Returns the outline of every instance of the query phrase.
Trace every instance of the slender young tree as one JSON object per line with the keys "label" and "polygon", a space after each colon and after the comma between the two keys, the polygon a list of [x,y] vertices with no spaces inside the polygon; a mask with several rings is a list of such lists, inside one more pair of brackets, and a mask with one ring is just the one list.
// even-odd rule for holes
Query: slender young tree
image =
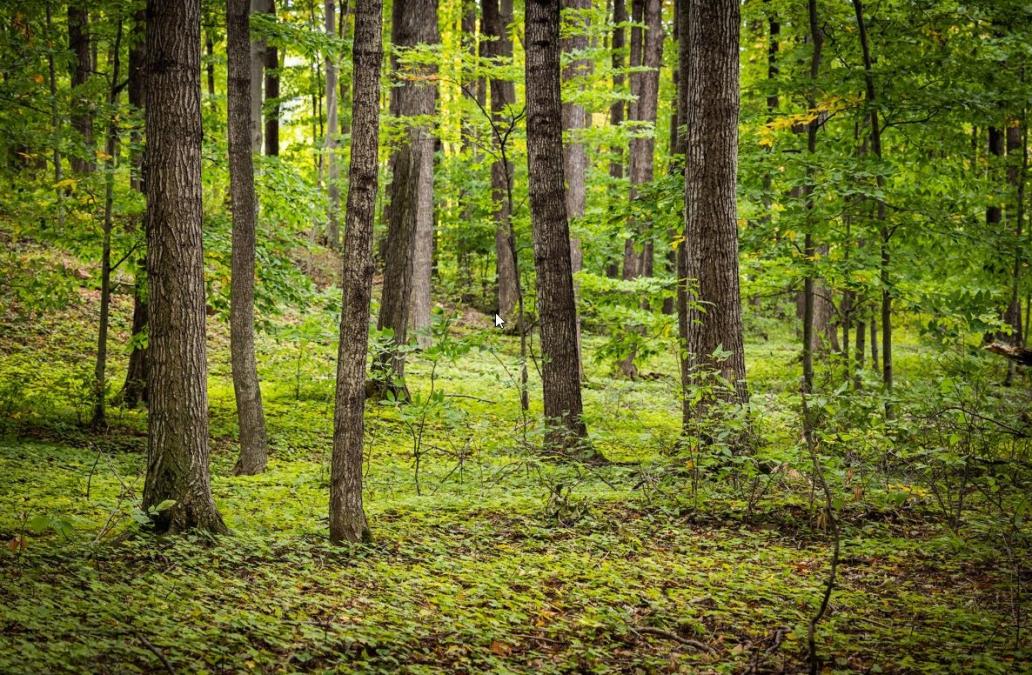
{"label": "slender young tree", "polygon": [[[264,70],[264,104],[266,109],[264,127],[264,147],[266,156],[279,156],[279,128],[280,106],[278,100],[280,95],[279,62],[279,51],[275,45],[267,44],[265,49]],[[268,13],[275,17],[276,11],[275,0],[269,0]]]}
{"label": "slender young tree", "polygon": [[[738,242],[736,217],[737,131],[739,108],[739,52],[740,10],[738,0],[691,0],[688,9],[688,62],[685,83],[686,107],[685,238],[685,277],[696,281],[695,303],[689,303],[684,321],[687,338],[681,361],[682,379],[685,386],[702,378],[708,371],[716,371],[733,386],[719,396],[743,402],[747,399],[738,267]],[[685,427],[707,408],[706,399],[694,407],[686,397],[683,410]],[[724,353],[722,359],[716,356],[718,348]]]}
{"label": "slender young tree", "polygon": [[[251,93],[249,113],[251,121],[250,131],[252,151],[259,154],[262,150],[263,124],[262,108],[263,104],[263,78],[267,55],[267,45],[264,39],[254,39],[249,46]],[[250,0],[250,10],[252,14],[267,13],[273,13],[273,0]]]}
{"label": "slender young tree", "polygon": [[[337,68],[336,56],[332,53],[327,53],[325,60],[326,131],[324,141],[327,166],[327,190],[329,201],[329,207],[327,235],[330,247],[335,249],[339,247],[339,213],[340,205],[339,172],[337,160],[338,133]],[[324,0],[324,30],[329,35],[336,35],[335,0]]]}
{"label": "slender young tree", "polygon": [[378,171],[379,84],[382,55],[381,35],[382,9],[380,0],[358,0],[355,10],[355,33],[353,47],[353,125],[342,278],[343,294],[337,373],[330,497],[330,537],[333,542],[368,540],[370,535],[362,500],[362,475],[366,363],[373,268],[372,245]]}
{"label": "slender young tree", "polygon": [[265,423],[255,353],[254,322],[255,262],[257,201],[255,191],[251,136],[251,72],[249,55],[250,41],[249,28],[250,0],[227,0],[227,102],[231,206],[233,223],[232,234],[230,331],[231,362],[240,438],[240,452],[234,472],[241,475],[252,475],[264,471],[268,458]]}
{"label": "slender young tree", "polygon": [[[135,265],[132,324],[132,344],[126,378],[123,388],[123,404],[134,409],[140,402],[147,403],[147,362],[146,332],[148,320],[147,287],[145,270],[146,266],[145,256],[141,256]],[[134,14],[129,45],[127,95],[130,106],[135,110],[142,111],[144,106],[143,93],[143,76],[145,64],[145,11],[141,9]],[[132,127],[130,138],[132,172],[130,182],[133,190],[144,192],[143,175],[143,154],[139,149],[142,139],[141,126],[137,124]],[[145,218],[137,225],[142,235],[146,239]]]}
{"label": "slender young tree", "polygon": [[149,388],[150,396],[147,469],[143,497],[145,510],[173,499],[174,505],[161,511],[153,523],[158,532],[178,532],[195,527],[221,533],[227,531],[211,495],[209,472],[208,405],[206,386],[205,297],[202,233],[200,63],[200,0],[147,0],[146,139],[148,245],[147,260],[150,296]]}
{"label": "slender young tree", "polygon": [[[516,317],[519,294],[517,271],[510,240],[511,228],[508,194],[511,188],[512,164],[497,156],[491,167],[492,198],[494,203],[497,292],[497,306],[499,314],[509,326],[517,327]],[[508,28],[512,21],[512,0],[482,0],[482,25],[485,36],[492,39],[486,46],[488,56],[497,64],[510,63],[513,53],[513,47]],[[505,123],[510,107],[515,104],[515,87],[513,81],[503,78],[491,78],[490,83],[490,99],[491,111],[495,124],[500,127]]]}
{"label": "slender young tree", "polygon": [[587,432],[583,419],[576,329],[577,319],[573,285],[568,224],[564,191],[559,29],[560,15],[559,0],[527,0],[525,25],[526,62],[527,134],[529,188],[540,323],[544,411],[547,425],[546,444],[551,451],[570,450],[585,442]]}
{"label": "slender young tree", "polygon": [[[398,348],[406,343],[410,319],[411,297],[416,286],[429,288],[429,269],[424,258],[427,232],[432,246],[432,183],[434,139],[425,122],[415,121],[409,127],[405,139],[392,155],[391,162],[393,178],[389,189],[390,201],[386,216],[388,227],[384,265],[384,280],[378,323],[378,330],[393,330],[392,345],[376,357],[374,366],[377,374],[370,391],[371,395],[382,397],[389,393],[407,400],[408,393],[404,383],[404,353]],[[413,0],[394,4],[392,19],[392,40],[395,47],[406,48],[437,42],[437,0]],[[437,89],[427,79],[404,73],[396,56],[392,56],[392,69],[403,79],[391,92],[390,112],[395,118],[430,117],[434,111]]]}

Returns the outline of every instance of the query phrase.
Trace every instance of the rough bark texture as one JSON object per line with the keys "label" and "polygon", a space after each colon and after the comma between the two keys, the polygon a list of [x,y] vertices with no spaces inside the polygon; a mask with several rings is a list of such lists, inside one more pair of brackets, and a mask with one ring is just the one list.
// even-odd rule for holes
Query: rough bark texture
{"label": "rough bark texture", "polygon": [[[141,402],[146,403],[148,399],[147,384],[148,359],[146,346],[140,344],[148,324],[147,286],[145,273],[146,263],[145,256],[141,256],[135,265],[134,300],[131,331],[133,342],[125,383],[123,387],[123,402],[127,407],[134,408]],[[128,77],[127,93],[130,106],[141,111],[144,107],[145,28],[145,11],[135,13],[129,46]],[[131,133],[131,146],[134,150],[130,161],[132,165],[131,187],[143,193],[143,154],[136,150],[142,137],[141,128],[135,125]],[[146,222],[144,218],[139,225],[146,235]]]}
{"label": "rough bark texture", "polygon": [[[612,83],[614,93],[622,93],[624,82],[626,28],[623,24],[627,21],[625,0],[613,0],[612,16],[613,28],[611,46],[613,76]],[[613,157],[610,162],[609,172],[611,177],[616,179],[623,178],[624,173],[623,158],[624,153],[622,143],[611,149]],[[626,102],[617,97],[610,105],[610,125],[619,128],[623,123],[625,114]]]}
{"label": "rough bark texture", "polygon": [[[689,60],[685,82],[686,98],[685,247],[686,276],[696,281],[695,295],[702,308],[689,306],[686,318],[687,349],[682,362],[682,379],[687,383],[701,380],[705,371],[718,371],[734,388],[721,396],[743,402],[747,398],[738,269],[738,245],[736,215],[737,133],[739,106],[739,3],[735,0],[691,0],[688,9]],[[692,407],[686,398],[684,406],[684,422],[686,426],[706,408],[705,404]],[[723,359],[713,359],[712,354],[719,347],[729,355]]]}
{"label": "rough bark texture", "polygon": [[379,82],[382,59],[381,31],[382,9],[380,0],[360,0],[356,5],[355,32],[353,51],[354,78],[352,146],[349,175],[342,283],[343,291],[335,406],[329,518],[331,542],[368,540],[370,535],[362,500],[362,476],[366,363],[373,268],[372,252],[373,228],[377,187],[379,108]]}
{"label": "rough bark texture", "polygon": [[204,273],[202,235],[200,68],[200,0],[182,0],[173,3],[147,0],[146,139],[148,234],[148,274],[150,282],[150,403],[147,470],[143,499],[144,508],[154,507],[171,498],[176,503],[154,518],[157,531],[177,532],[196,527],[217,532],[227,531],[211,495],[209,474],[208,409],[206,386]]}
{"label": "rough bark texture", "polygon": [[[584,214],[586,199],[586,176],[588,163],[585,145],[579,134],[590,126],[588,112],[583,106],[573,102],[567,102],[562,105],[563,128],[570,138],[564,143],[564,172],[566,180],[565,196],[568,219],[581,218]],[[592,0],[562,0],[562,6],[567,12],[566,22],[570,32],[569,37],[563,40],[561,47],[564,52],[582,52],[588,48],[588,37],[589,23],[586,13],[592,7]],[[586,81],[593,71],[592,59],[582,58],[570,60],[563,72],[563,80],[571,84],[574,92],[580,90],[576,80]],[[579,237],[571,235],[571,266],[574,274],[582,268],[583,254]],[[576,336],[579,355],[581,340],[579,318],[576,327]],[[580,292],[575,279],[574,285],[575,303]],[[579,371],[583,379],[582,365],[578,363]]]}
{"label": "rough bark texture", "polygon": [[254,324],[255,260],[257,210],[250,129],[251,73],[249,58],[249,0],[227,0],[227,93],[230,193],[233,223],[232,234],[230,334],[232,376],[237,407],[240,443],[240,453],[235,468],[236,474],[251,475],[264,471],[268,459],[265,424],[255,354]]}
{"label": "rough bark texture", "polygon": [[[266,156],[279,156],[279,123],[280,107],[276,99],[280,97],[279,84],[279,55],[277,47],[267,44],[265,53],[264,68],[264,98],[266,107],[264,147]],[[269,0],[268,7],[269,13],[275,16],[276,9],[274,0]]]}
{"label": "rough bark texture", "polygon": [[[340,195],[339,180],[339,170],[337,161],[338,131],[337,80],[338,69],[336,61],[330,55],[325,60],[325,83],[326,115],[325,146],[327,162],[327,189],[329,205],[327,236],[330,247],[336,249],[340,246],[339,223]],[[336,35],[335,0],[324,0],[324,30],[329,35]]]}
{"label": "rough bark texture", "polygon": [[[434,141],[428,127],[416,124],[409,127],[407,138],[391,157],[393,178],[390,187],[390,201],[386,216],[388,224],[384,266],[384,281],[377,329],[391,328],[394,333],[394,346],[405,344],[407,340],[411,305],[410,300],[415,286],[425,284],[429,287],[429,266],[420,267],[417,272],[428,276],[415,282],[415,250],[420,237],[426,237],[428,232],[432,243],[432,210],[425,207],[432,202],[432,176]],[[414,0],[406,3],[395,3],[392,19],[392,41],[395,46],[405,48],[424,43],[431,44],[437,41],[437,0]],[[429,116],[434,112],[436,87],[424,81],[406,78],[401,85],[391,89],[391,114],[396,117]],[[404,386],[404,354],[392,348],[376,357],[377,378],[371,391],[374,396],[384,396],[388,390],[407,398],[407,391]],[[399,73],[400,65],[392,57],[394,73]],[[429,189],[431,194],[422,194]]]}
{"label": "rough bark texture", "polygon": [[[510,327],[517,327],[517,305],[518,301],[517,272],[510,242],[511,229],[508,198],[511,187],[512,163],[505,164],[499,157],[491,166],[492,197],[495,207],[495,239],[498,313]],[[507,30],[513,19],[512,0],[482,0],[482,25],[485,36],[496,38],[486,45],[489,56],[497,62],[508,63],[512,60],[513,46]],[[513,82],[503,79],[491,79],[490,84],[491,113],[497,126],[504,129],[508,126],[507,109],[515,103],[515,88]]]}
{"label": "rough bark texture", "polygon": [[529,188],[540,323],[544,412],[549,428],[546,437],[547,447],[556,451],[571,448],[581,443],[586,435],[586,428],[583,421],[576,328],[577,322],[570,253],[569,232],[564,192],[559,42],[560,0],[528,0],[526,6],[526,81]]}
{"label": "rough bark texture", "polygon": [[76,90],[85,84],[95,69],[90,37],[87,4],[84,0],[72,0],[68,7],[68,26],[69,48],[74,57],[71,69],[71,86],[73,91],[71,120],[72,126],[80,135],[84,146],[81,153],[70,154],[70,161],[73,171],[77,173],[93,173],[96,169],[93,124],[92,103],[88,96],[82,95]]}

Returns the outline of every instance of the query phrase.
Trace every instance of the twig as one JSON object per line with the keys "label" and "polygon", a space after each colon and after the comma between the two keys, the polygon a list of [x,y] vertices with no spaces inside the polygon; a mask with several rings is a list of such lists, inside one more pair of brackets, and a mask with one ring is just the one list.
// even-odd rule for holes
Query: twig
{"label": "twig", "polygon": [[714,653],[715,651],[712,647],[696,640],[682,637],[672,632],[663,629],[652,627],[637,627],[631,628],[632,632],[660,637],[675,641],[681,644],[709,653]]}
{"label": "twig", "polygon": [[176,672],[167,657],[142,634],[136,632],[136,636],[144,646],[146,648],[159,659],[169,674],[170,675],[176,675]]}

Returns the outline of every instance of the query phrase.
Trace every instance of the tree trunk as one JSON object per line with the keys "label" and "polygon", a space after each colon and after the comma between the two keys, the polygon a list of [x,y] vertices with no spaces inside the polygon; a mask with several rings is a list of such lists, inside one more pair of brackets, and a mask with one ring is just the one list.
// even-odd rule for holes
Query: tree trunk
{"label": "tree trunk", "polygon": [[[588,162],[585,144],[578,134],[591,126],[586,108],[577,103],[569,102],[562,105],[563,128],[569,138],[564,144],[564,172],[566,179],[566,190],[565,194],[567,215],[570,220],[583,217],[586,203],[586,175]],[[571,34],[562,41],[562,51],[567,52],[582,52],[588,48],[589,20],[586,13],[592,7],[592,0],[562,0],[562,6],[568,13],[566,21]],[[571,88],[577,91],[583,88],[576,85],[577,80],[583,78],[585,83],[593,71],[593,64],[590,59],[582,57],[571,61],[562,74],[564,82],[573,83]],[[574,275],[582,268],[583,254],[579,237],[571,234],[571,268]],[[580,320],[576,325],[576,337],[579,355],[581,350]],[[580,292],[575,279],[574,284],[575,303]],[[583,380],[583,367],[579,362],[578,370]]]}
{"label": "tree trunk", "polygon": [[231,308],[230,313],[232,375],[239,423],[240,453],[234,470],[237,475],[253,475],[264,471],[268,458],[265,423],[255,355],[254,320],[255,263],[257,201],[255,191],[250,129],[251,71],[249,60],[250,37],[249,32],[250,0],[227,0],[227,95],[230,189],[232,212]]}
{"label": "tree trunk", "polygon": [[[263,117],[262,113],[264,68],[267,57],[267,46],[265,40],[257,39],[249,44],[251,92],[250,105],[250,128],[252,152],[257,153],[262,153]],[[273,12],[273,0],[250,0],[250,10],[253,14]]]}
{"label": "tree trunk", "polygon": [[1021,272],[1023,266],[1022,245],[1024,210],[1024,187],[1026,179],[1028,159],[1027,143],[1023,133],[1024,125],[1016,119],[1006,130],[1006,146],[1008,157],[1007,177],[1014,194],[1014,208],[1009,209],[1009,218],[1012,222],[1014,258],[1010,283],[1010,297],[1005,317],[1011,331],[1007,341],[1017,346],[1023,345],[1023,328],[1020,298]]}
{"label": "tree trunk", "polygon": [[[126,378],[123,388],[123,404],[134,409],[139,403],[148,401],[148,363],[146,341],[148,317],[146,267],[146,257],[143,253],[135,264],[134,298],[131,333],[132,344]],[[146,21],[145,10],[135,12],[129,50],[127,95],[130,106],[141,112],[144,108],[145,32]],[[131,188],[144,193],[143,156],[138,149],[142,139],[141,126],[134,125],[131,135],[132,156],[130,160],[132,167]],[[139,226],[146,239],[146,219],[142,218]]]}
{"label": "tree trunk", "polygon": [[[715,395],[744,403],[747,399],[738,267],[738,245],[736,216],[737,128],[739,109],[739,3],[734,0],[690,0],[687,32],[689,61],[686,80],[685,264],[685,276],[697,281],[696,299],[706,307],[705,312],[689,306],[685,318],[687,342],[681,369],[684,386],[705,381],[706,371],[716,371],[731,384],[731,389]],[[683,422],[686,429],[694,417],[705,414],[708,398],[693,406],[688,398],[684,401]],[[728,354],[726,358],[718,359],[713,356],[718,347]]]}
{"label": "tree trunk", "polygon": [[[432,202],[432,175],[434,140],[427,126],[410,126],[405,140],[392,156],[393,178],[389,189],[390,203],[386,216],[388,223],[382,296],[377,329],[391,329],[394,334],[391,347],[376,357],[375,368],[377,375],[370,390],[371,395],[382,397],[390,392],[406,400],[408,393],[404,383],[404,354],[397,348],[407,342],[411,303],[415,288],[428,295],[429,258],[416,260],[417,253],[425,257],[424,245],[428,232],[432,244],[432,209],[425,207]],[[392,40],[394,46],[404,48],[437,43],[437,0],[414,0],[407,3],[395,3],[392,18]],[[410,73],[402,73],[397,58],[392,56],[392,66],[396,75],[405,77],[402,84],[391,89],[391,114],[399,118],[432,115],[435,107],[436,87],[418,79],[409,79]],[[416,73],[417,78],[426,74]]]}
{"label": "tree trunk", "polygon": [[111,239],[113,223],[113,201],[114,172],[117,166],[118,117],[115,112],[121,87],[120,79],[120,55],[122,35],[122,22],[118,18],[115,38],[109,56],[111,71],[108,102],[111,116],[108,124],[105,145],[105,194],[102,230],[101,281],[100,313],[98,331],[98,343],[94,377],[94,405],[91,424],[94,428],[103,428],[106,424],[106,388],[107,343],[109,324],[111,289]]}
{"label": "tree trunk", "polygon": [[[641,10],[645,27],[644,36],[640,38],[641,66],[647,70],[635,74],[637,95],[636,101],[632,105],[632,121],[637,123],[635,136],[631,137],[629,162],[630,184],[630,198],[633,203],[637,200],[639,187],[652,181],[654,169],[655,131],[658,105],[659,71],[662,64],[662,4],[660,0],[645,0]],[[634,218],[631,229],[635,236],[625,243],[624,279],[632,279],[641,276],[651,276],[653,271],[653,251],[651,222]],[[633,379],[638,375],[634,361],[636,354],[632,352],[620,364],[621,371],[625,376]],[[639,249],[635,244],[634,239],[638,240]],[[639,5],[639,0],[635,0],[634,6]]]}
{"label": "tree trunk", "polygon": [[[333,249],[338,249],[340,245],[339,224],[340,195],[339,180],[339,170],[337,162],[338,129],[337,82],[338,67],[334,55],[328,54],[325,59],[326,128],[324,141],[327,165],[327,189],[329,204],[328,224],[327,231],[328,245]],[[324,0],[324,29],[327,35],[336,35],[335,4],[336,0]]]}
{"label": "tree trunk", "polygon": [[527,0],[525,28],[528,172],[541,338],[544,411],[547,426],[546,445],[552,451],[573,450],[586,441],[586,428],[583,421],[576,328],[577,320],[573,285],[568,224],[564,191],[559,29],[560,9],[558,0]]}
{"label": "tree trunk", "polygon": [[[516,313],[519,295],[517,270],[510,241],[511,231],[509,201],[508,197],[512,187],[512,164],[499,158],[493,162],[491,169],[492,196],[494,204],[497,293],[498,314],[513,328],[518,328]],[[482,25],[485,36],[495,38],[486,45],[489,56],[497,63],[510,63],[513,55],[513,46],[507,30],[513,19],[512,0],[482,0]],[[507,108],[515,104],[515,87],[512,81],[505,79],[491,79],[490,84],[490,96],[491,112],[495,126],[502,129],[507,128],[510,117],[507,113]]]}
{"label": "tree trunk", "polygon": [[377,185],[380,74],[382,59],[381,31],[382,7],[380,0],[364,0],[357,3],[353,49],[353,127],[343,255],[342,304],[335,404],[329,523],[331,542],[368,540],[371,536],[363,508],[362,479],[366,361],[368,346],[369,318],[373,271],[372,246]]}
{"label": "tree trunk", "polygon": [[93,132],[93,105],[89,96],[80,91],[95,70],[89,25],[87,5],[81,0],[71,0],[68,7],[68,26],[69,48],[74,58],[71,70],[70,81],[73,92],[71,120],[73,129],[80,135],[83,144],[81,150],[70,155],[70,160],[73,171],[79,174],[93,173],[96,169],[96,162]]}
{"label": "tree trunk", "polygon": [[[265,50],[264,71],[264,97],[267,110],[265,120],[265,155],[270,156],[279,156],[279,124],[280,106],[277,100],[280,96],[279,85],[279,55],[277,47],[272,45],[267,45]],[[269,0],[267,11],[275,17],[275,0]]]}
{"label": "tree trunk", "polygon": [[[613,0],[612,17],[613,24],[611,46],[613,100],[610,106],[610,126],[618,130],[624,123],[626,103],[622,98],[625,76],[626,28],[627,16],[625,0]],[[615,184],[619,185],[624,176],[624,145],[621,139],[610,148],[611,155],[609,167],[609,174]],[[619,263],[615,257],[607,263],[606,276],[616,279],[619,275]],[[610,189],[610,203],[623,198],[622,189]]]}
{"label": "tree trunk", "polygon": [[[804,255],[806,270],[804,281],[804,297],[802,363],[803,377],[801,386],[803,430],[808,449],[815,447],[815,423],[808,400],[814,390],[814,371],[813,358],[816,340],[815,331],[815,311],[817,306],[816,289],[816,276],[813,265],[816,255],[813,231],[815,227],[814,202],[813,196],[815,185],[812,166],[815,160],[819,119],[813,118],[807,126],[807,151],[808,157],[805,189],[806,229],[804,237]],[[817,84],[824,38],[818,22],[816,0],[808,0],[808,16],[812,48],[809,71],[811,88],[806,95],[807,106],[812,110],[816,107],[817,95]],[[825,298],[823,305],[829,304]]]}
{"label": "tree trunk", "polygon": [[178,532],[196,527],[216,532],[227,531],[211,495],[209,474],[208,407],[206,386],[205,295],[202,232],[200,67],[200,0],[182,0],[170,3],[159,0],[148,0],[146,91],[148,270],[150,285],[150,403],[147,470],[143,498],[145,510],[173,499],[176,503],[155,516],[154,528],[160,532]]}
{"label": "tree trunk", "polygon": [[[890,282],[890,243],[892,232],[886,221],[886,207],[883,200],[879,200],[877,206],[877,218],[879,223],[880,247],[881,316],[882,340],[882,374],[883,384],[887,392],[891,392],[893,385],[892,331],[892,294]],[[881,140],[881,134],[872,69],[872,61],[863,13],[862,0],[852,0],[857,21],[864,68],[866,99],[870,121],[870,134],[872,150],[879,161],[883,158]],[[879,190],[884,190],[884,177],[880,171],[876,179]],[[893,415],[892,406],[886,402],[885,409],[886,417],[891,419]]]}

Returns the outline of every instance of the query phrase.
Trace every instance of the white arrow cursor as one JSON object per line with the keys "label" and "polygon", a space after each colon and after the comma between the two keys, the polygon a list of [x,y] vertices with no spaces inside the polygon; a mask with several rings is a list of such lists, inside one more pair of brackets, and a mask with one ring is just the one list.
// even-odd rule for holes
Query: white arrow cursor
{"label": "white arrow cursor", "polygon": [[494,319],[495,327],[499,328],[504,327],[505,321],[500,315],[496,313]]}

